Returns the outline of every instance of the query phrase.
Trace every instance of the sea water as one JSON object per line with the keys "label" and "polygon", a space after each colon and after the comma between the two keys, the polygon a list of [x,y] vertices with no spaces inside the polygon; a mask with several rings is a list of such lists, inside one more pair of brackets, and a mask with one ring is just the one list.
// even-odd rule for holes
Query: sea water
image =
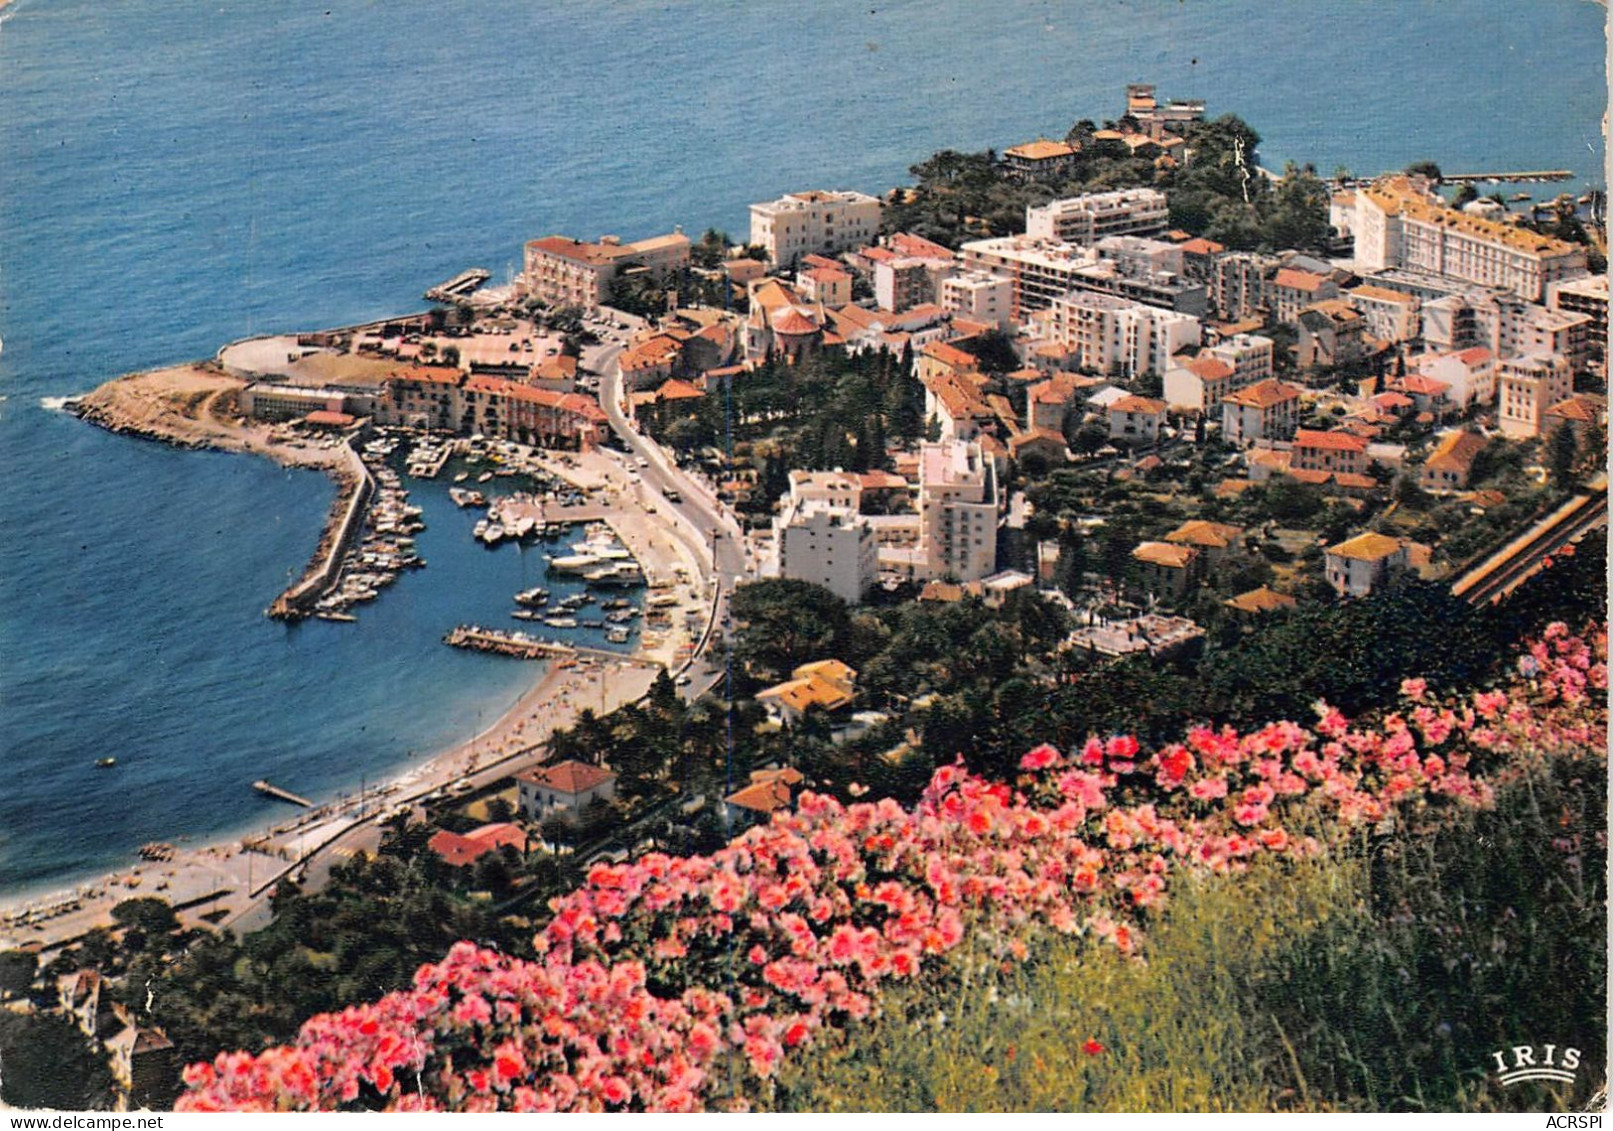
{"label": "sea water", "polygon": [[241,456],[182,452],[102,433],[48,406],[122,372],[200,357],[243,335],[347,323],[420,308],[424,289],[474,264],[505,280],[525,240],[556,231],[585,238],[719,227],[744,238],[748,203],[815,186],[884,191],[935,149],[1002,147],[1121,114],[1126,82],[1154,82],[1163,97],[1208,99],[1211,116],[1234,111],[1258,128],[1264,165],[1293,160],[1364,175],[1431,158],[1448,170],[1569,168],[1602,185],[1603,9],[1587,1],[1310,4],[1245,0],[989,4],[966,0],[842,3],[358,3],[223,5],[186,1],[21,0],[0,12],[0,732],[0,893],[58,884],[128,862],[137,844],[259,827],[284,814],[248,787],[260,776],[324,801],[475,732],[514,702],[534,669],[441,646],[439,636],[460,619],[497,618],[536,567],[513,546],[490,554],[468,541],[465,516],[427,490],[426,570],[407,574],[349,624],[269,622],[261,611],[308,560],[333,491],[324,477]]}

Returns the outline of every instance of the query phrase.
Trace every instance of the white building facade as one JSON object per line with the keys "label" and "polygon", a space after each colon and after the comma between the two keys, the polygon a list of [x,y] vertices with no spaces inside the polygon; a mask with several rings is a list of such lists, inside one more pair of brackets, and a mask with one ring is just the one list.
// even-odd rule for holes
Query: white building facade
{"label": "white building facade", "polygon": [[881,203],[876,197],[856,191],[815,190],[785,195],[776,201],[750,205],[750,243],[763,247],[774,267],[788,266],[806,254],[831,254],[867,244],[877,236],[881,214]]}

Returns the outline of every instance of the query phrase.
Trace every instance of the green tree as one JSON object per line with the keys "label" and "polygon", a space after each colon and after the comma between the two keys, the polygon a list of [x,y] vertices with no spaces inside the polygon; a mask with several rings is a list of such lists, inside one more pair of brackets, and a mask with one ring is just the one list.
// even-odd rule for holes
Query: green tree
{"label": "green tree", "polygon": [[45,1108],[72,1111],[107,1110],[111,1105],[111,1075],[106,1061],[89,1039],[64,1017],[54,1014],[22,1015],[0,1011],[0,1101],[19,1109]]}
{"label": "green tree", "polygon": [[171,934],[179,925],[176,915],[167,901],[153,897],[141,897],[123,901],[111,908],[111,916],[114,922],[125,927],[135,928],[152,937]]}
{"label": "green tree", "polygon": [[740,586],[732,596],[731,611],[738,628],[734,644],[734,656],[755,679],[774,683],[802,663],[825,658],[839,658],[849,638],[850,620],[845,602],[824,588],[803,581],[781,579],[760,581]]}
{"label": "green tree", "polygon": [[691,261],[694,265],[708,269],[714,269],[723,262],[732,243],[727,233],[713,228],[708,228],[702,235],[699,241],[692,246],[690,252]]}
{"label": "green tree", "polygon": [[0,951],[0,998],[10,995],[21,995],[27,993],[32,985],[38,970],[38,962],[36,956],[30,952],[18,950]]}
{"label": "green tree", "polygon": [[1550,472],[1553,484],[1560,490],[1571,491],[1578,485],[1577,465],[1578,459],[1578,446],[1572,428],[1565,424],[1552,431],[1548,441],[1548,455]]}

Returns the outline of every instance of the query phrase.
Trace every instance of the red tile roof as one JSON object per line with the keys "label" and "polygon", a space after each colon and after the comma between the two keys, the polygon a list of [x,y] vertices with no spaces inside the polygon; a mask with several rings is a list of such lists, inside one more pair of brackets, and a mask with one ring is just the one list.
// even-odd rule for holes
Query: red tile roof
{"label": "red tile roof", "polygon": [[1109,413],[1124,412],[1146,415],[1161,415],[1167,412],[1168,406],[1163,400],[1132,395],[1128,395],[1117,400],[1109,407]]}
{"label": "red tile roof", "polygon": [[1276,273],[1274,284],[1280,287],[1312,293],[1329,281],[1326,277],[1311,272],[1289,268],[1283,268]]}
{"label": "red tile roof", "polygon": [[918,258],[947,259],[955,259],[955,253],[944,246],[924,238],[908,233],[894,233],[887,241],[888,246],[903,256]]}
{"label": "red tile roof", "polygon": [[972,370],[978,367],[978,359],[972,354],[945,343],[937,342],[924,347],[923,354],[950,367]]}
{"label": "red tile roof", "polygon": [[1234,392],[1224,398],[1224,402],[1237,406],[1264,409],[1299,398],[1303,391],[1297,386],[1287,384],[1275,378],[1267,378],[1242,390]]}
{"label": "red tile roof", "polygon": [[662,401],[701,398],[706,394],[685,380],[673,378],[666,381],[655,392],[656,399]]}
{"label": "red tile roof", "polygon": [[439,831],[428,840],[427,847],[449,865],[455,867],[468,865],[487,853],[509,844],[524,853],[528,846],[528,837],[517,825],[510,823],[495,823],[482,826],[462,835],[446,830]]}
{"label": "red tile roof", "polygon": [[1448,392],[1451,386],[1446,382],[1419,374],[1410,374],[1401,379],[1399,383],[1402,389],[1409,393],[1431,396],[1440,396]]}
{"label": "red tile roof", "polygon": [[1367,441],[1361,437],[1338,431],[1322,431],[1299,429],[1294,440],[1294,448],[1313,448],[1327,450],[1359,452],[1365,451]]}
{"label": "red tile roof", "polygon": [[812,334],[818,332],[820,328],[816,323],[796,309],[790,308],[774,320],[772,328],[775,333],[795,336]]}
{"label": "red tile roof", "polygon": [[388,374],[387,379],[436,384],[458,385],[465,376],[458,368],[439,366],[413,365],[398,369]]}
{"label": "red tile roof", "polygon": [[1235,372],[1234,368],[1221,359],[1205,355],[1200,355],[1183,362],[1183,367],[1192,372],[1203,380],[1210,381],[1231,377]]}
{"label": "red tile roof", "polygon": [[569,760],[550,766],[538,767],[518,775],[518,779],[548,788],[557,792],[578,795],[614,780],[616,775],[601,767],[573,760]]}
{"label": "red tile roof", "polygon": [[608,262],[620,254],[614,249],[608,249],[601,245],[587,243],[566,237],[555,235],[531,241],[527,244],[527,248],[536,249],[551,255],[592,265]]}

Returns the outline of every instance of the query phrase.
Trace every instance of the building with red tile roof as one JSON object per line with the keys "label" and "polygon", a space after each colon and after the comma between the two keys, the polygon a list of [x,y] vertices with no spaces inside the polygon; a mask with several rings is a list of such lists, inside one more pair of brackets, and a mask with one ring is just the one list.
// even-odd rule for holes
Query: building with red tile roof
{"label": "building with red tile roof", "polygon": [[481,826],[464,835],[441,829],[428,840],[427,847],[450,867],[463,867],[471,864],[487,853],[494,852],[507,845],[524,854],[528,848],[528,837],[520,827],[512,823],[494,823]]}
{"label": "building with red tile roof", "polygon": [[630,265],[641,266],[660,279],[690,263],[690,240],[679,231],[627,244],[608,236],[594,244],[556,235],[530,241],[525,245],[524,270],[520,284],[521,292],[553,306],[576,305],[590,311],[603,302],[618,271]]}
{"label": "building with red tile roof", "polygon": [[1226,443],[1238,446],[1261,440],[1286,440],[1294,435],[1299,417],[1303,390],[1298,386],[1289,384],[1275,378],[1269,378],[1225,396],[1221,405],[1222,436]]}
{"label": "building with red tile roof", "polygon": [[616,775],[603,767],[568,759],[556,764],[529,769],[516,775],[520,812],[530,820],[538,820],[559,809],[579,811],[595,800],[609,800],[614,797]]}
{"label": "building with red tile roof", "polygon": [[1365,470],[1366,462],[1365,452],[1368,441],[1362,437],[1341,431],[1322,431],[1299,429],[1295,435],[1292,451],[1292,467],[1297,470],[1333,472],[1342,471],[1359,474]]}

